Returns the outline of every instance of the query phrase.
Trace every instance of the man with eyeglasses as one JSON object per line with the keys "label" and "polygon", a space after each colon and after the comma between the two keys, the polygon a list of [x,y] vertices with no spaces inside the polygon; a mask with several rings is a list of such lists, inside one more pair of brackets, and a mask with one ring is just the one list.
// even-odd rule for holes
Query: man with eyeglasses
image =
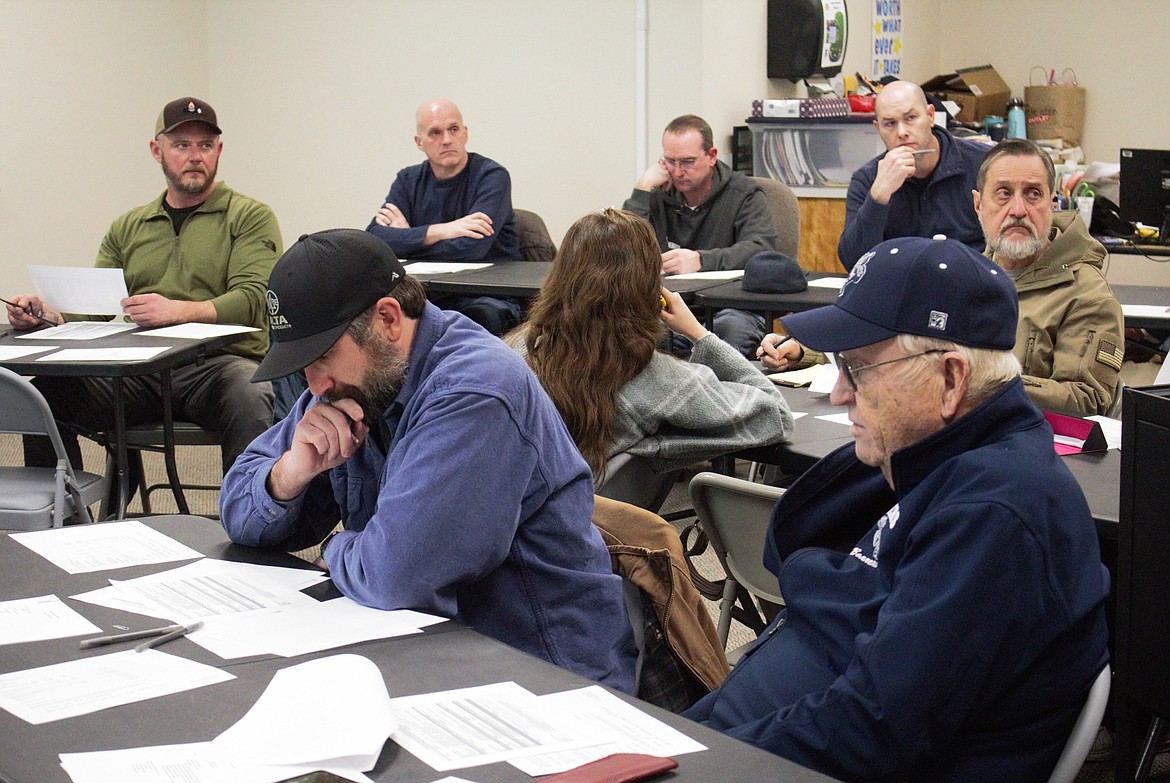
{"label": "man with eyeglasses", "polygon": [[[272,425],[273,393],[270,383],[252,384],[249,379],[268,349],[265,296],[268,277],[283,248],[276,217],[267,205],[236,192],[215,178],[222,149],[221,132],[214,109],[199,98],[185,97],[169,102],[159,114],[149,148],[166,179],[166,191],[146,205],[133,209],[115,220],[102,240],[95,266],[122,269],[130,296],[121,302],[124,315],[139,326],[152,328],[185,323],[220,323],[253,326],[259,330],[226,347],[223,352],[172,370],[174,415],[220,434],[224,473],[253,439]],[[110,379],[39,377],[34,382],[48,400],[56,418],[92,432],[114,427],[114,392]],[[152,376],[122,379],[127,424],[162,421],[160,379]],[[36,296],[18,296],[8,308],[9,321],[16,329],[31,329],[47,321],[77,320],[87,316],[63,316]],[[56,463],[54,450],[45,437],[28,437],[24,446],[27,465],[53,467]],[[81,466],[81,454],[75,435],[61,429],[73,465]]]}
{"label": "man with eyeglasses", "polygon": [[1090,685],[1108,658],[1104,605],[1108,585],[1093,522],[1080,488],[1054,452],[1052,431],[1025,393],[1014,355],[1017,300],[1010,276],[973,250],[956,241],[905,238],[882,243],[858,260],[834,305],[783,317],[787,331],[812,348],[834,353],[841,371],[830,398],[847,409],[854,441],[827,456],[796,481],[775,506],[763,561],[777,578],[787,606],[745,654],[724,684],[685,713],[688,717],[841,780],[1047,780],[1077,717]]}
{"label": "man with eyeglasses", "polygon": [[983,234],[969,200],[969,192],[974,186],[977,169],[988,148],[980,143],[955,138],[943,127],[934,126],[935,111],[918,84],[899,80],[884,86],[875,98],[875,126],[887,150],[853,173],[847,194],[845,223],[838,245],[838,258],[848,271],[860,256],[883,240],[906,236],[931,237],[940,233],[980,251],[984,246]]}
{"label": "man with eyeglasses", "polygon": [[[667,124],[662,138],[663,156],[639,178],[623,208],[648,220],[654,229],[662,252],[662,270],[665,275],[742,268],[753,254],[774,249],[776,231],[765,195],[756,183],[718,160],[710,124],[696,115],[682,115]],[[725,308],[714,315],[714,333],[746,355],[754,351],[764,333],[763,315]]]}

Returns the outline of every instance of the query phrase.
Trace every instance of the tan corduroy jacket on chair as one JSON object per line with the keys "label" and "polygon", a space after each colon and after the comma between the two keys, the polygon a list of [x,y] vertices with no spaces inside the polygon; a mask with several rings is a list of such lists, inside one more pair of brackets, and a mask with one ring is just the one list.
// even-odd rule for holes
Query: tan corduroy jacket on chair
{"label": "tan corduroy jacket on chair", "polygon": [[595,495],[593,522],[600,530],[613,560],[614,571],[639,587],[653,604],[668,645],[679,662],[708,690],[714,690],[723,682],[730,670],[714,624],[701,596],[691,582],[680,539],[674,528],[653,512]]}

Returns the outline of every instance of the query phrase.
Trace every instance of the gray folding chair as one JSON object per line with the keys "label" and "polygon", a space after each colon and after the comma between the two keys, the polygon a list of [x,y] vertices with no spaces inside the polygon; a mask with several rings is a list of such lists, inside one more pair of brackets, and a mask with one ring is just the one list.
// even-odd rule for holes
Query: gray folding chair
{"label": "gray folding chair", "polygon": [[[141,469],[141,452],[146,451],[163,454],[168,479],[167,483],[146,484],[144,472],[138,472],[141,479],[138,489],[141,494],[143,513],[148,515],[152,513],[150,498],[153,493],[160,490],[171,490],[180,513],[190,513],[184,492],[190,490],[219,492],[220,484],[183,483],[178,476],[174,453],[166,453],[163,423],[150,423],[126,426],[126,444],[130,460],[138,460]],[[174,421],[172,425],[175,446],[221,446],[220,434],[188,421]],[[113,484],[116,467],[112,450],[108,446],[105,472],[107,481]],[[110,510],[103,507],[102,514],[106,514]]]}
{"label": "gray folding chair", "polygon": [[1047,783],[1072,783],[1079,773],[1097,735],[1107,705],[1111,681],[1111,668],[1107,663],[1095,680],[1058,761]]}
{"label": "gray folding chair", "polygon": [[[739,588],[744,588],[752,596],[776,605],[783,605],[776,577],[763,566],[764,544],[773,509],[783,489],[710,472],[702,472],[693,477],[689,486],[689,495],[698,520],[727,576],[721,600],[717,628],[720,641],[726,645]],[[728,660],[733,663],[740,656],[738,650],[728,653]]]}
{"label": "gray folding chair", "polygon": [[601,475],[595,481],[595,493],[600,496],[620,501],[657,513],[665,501],[678,475],[678,471],[670,471],[666,473],[656,473],[646,459],[623,452],[610,459]]}
{"label": "gray folding chair", "polygon": [[101,475],[74,470],[66,454],[53,414],[41,393],[26,379],[4,368],[0,368],[0,432],[25,435],[41,435],[49,438],[57,458],[57,467],[0,467],[0,528],[12,530],[31,530],[61,526],[67,522],[89,523],[93,521],[87,507],[101,501],[105,495],[107,483]]}

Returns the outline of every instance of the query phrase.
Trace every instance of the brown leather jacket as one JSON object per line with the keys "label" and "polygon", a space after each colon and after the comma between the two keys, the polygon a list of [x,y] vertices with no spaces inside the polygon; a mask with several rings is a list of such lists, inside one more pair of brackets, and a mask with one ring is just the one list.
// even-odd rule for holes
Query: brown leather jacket
{"label": "brown leather jacket", "polygon": [[593,523],[600,530],[614,562],[614,570],[640,588],[652,602],[668,644],[677,659],[709,690],[717,688],[729,674],[729,668],[713,622],[701,596],[691,582],[680,539],[674,528],[652,512],[621,502],[595,496]]}

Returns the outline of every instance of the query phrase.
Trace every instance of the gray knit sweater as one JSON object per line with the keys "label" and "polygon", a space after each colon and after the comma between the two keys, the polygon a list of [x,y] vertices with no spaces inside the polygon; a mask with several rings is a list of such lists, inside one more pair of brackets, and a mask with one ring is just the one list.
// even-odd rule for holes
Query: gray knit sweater
{"label": "gray knit sweater", "polygon": [[[733,348],[711,333],[696,342],[689,362],[656,351],[647,366],[619,391],[613,428],[613,440],[606,452],[609,458],[624,451],[649,459],[653,469],[661,472],[745,448],[774,444],[784,439],[793,432],[794,419],[786,401],[773,383]],[[508,342],[524,356],[525,352],[522,338]]]}

